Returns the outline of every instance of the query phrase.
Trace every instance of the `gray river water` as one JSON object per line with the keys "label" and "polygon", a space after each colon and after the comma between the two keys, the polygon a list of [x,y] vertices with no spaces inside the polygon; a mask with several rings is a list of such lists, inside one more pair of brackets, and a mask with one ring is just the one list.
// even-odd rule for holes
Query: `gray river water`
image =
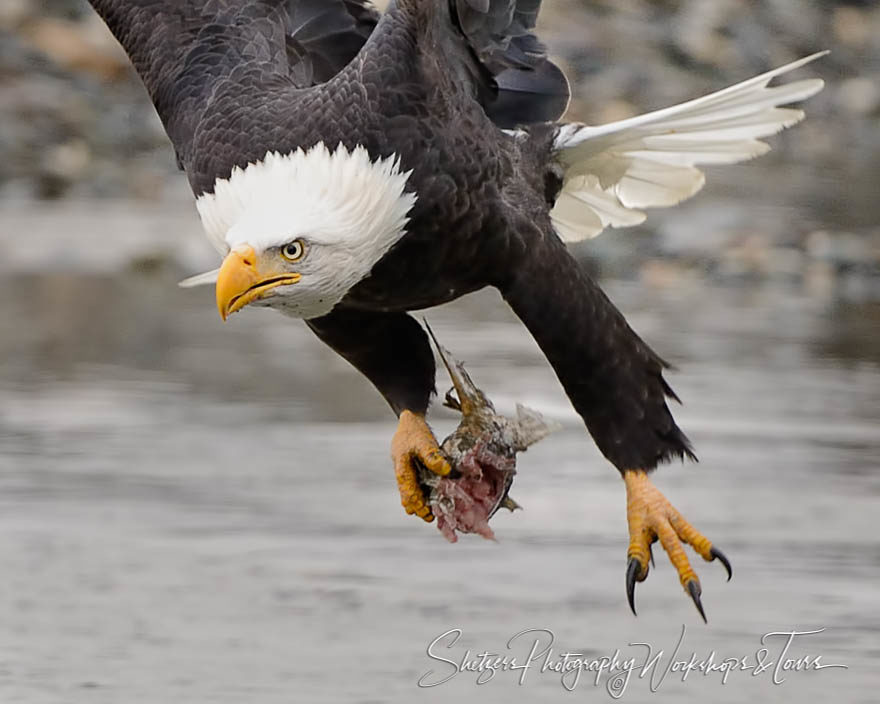
{"label": "gray river water", "polygon": [[[629,613],[624,592],[626,529],[623,483],[590,442],[533,342],[493,292],[485,292],[426,314],[440,339],[468,364],[473,376],[503,410],[520,401],[562,421],[565,428],[521,457],[513,495],[526,510],[494,518],[497,544],[469,536],[450,546],[434,528],[402,514],[388,455],[394,420],[370,386],[297,323],[258,309],[220,323],[208,291],[182,291],[173,285],[181,272],[146,260],[128,269],[81,273],[6,271],[0,281],[0,703],[327,702],[509,702],[609,700],[606,674],[559,675],[535,660],[529,670],[499,671],[483,685],[475,672],[461,672],[435,688],[418,688],[453,675],[453,665],[428,656],[428,643],[452,629],[462,629],[456,645],[433,650],[446,660],[475,662],[484,650],[526,661],[536,635],[523,635],[507,649],[508,639],[524,629],[549,629],[555,636],[553,659],[572,651],[592,662],[615,653],[645,661],[646,645],[665,652],[652,677],[636,668],[623,690],[623,700],[669,702],[809,701],[876,702],[880,651],[880,551],[876,532],[880,479],[880,305],[810,298],[792,290],[711,288],[690,283],[650,290],[631,283],[609,282],[606,287],[640,333],[678,368],[669,379],[686,404],[675,412],[701,456],[699,465],[671,465],[655,475],[658,484],[691,521],[729,554],[736,573],[728,584],[719,565],[699,563],[709,626],[700,621],[664,555],[637,593],[638,619]],[[765,633],[826,630],[794,638],[787,658],[817,657],[840,668],[774,673],[774,668],[723,673],[662,674],[685,627],[677,659],[755,659]],[[438,408],[432,418],[441,436],[456,424],[452,413]],[[785,638],[770,636],[765,664],[777,660]]]}

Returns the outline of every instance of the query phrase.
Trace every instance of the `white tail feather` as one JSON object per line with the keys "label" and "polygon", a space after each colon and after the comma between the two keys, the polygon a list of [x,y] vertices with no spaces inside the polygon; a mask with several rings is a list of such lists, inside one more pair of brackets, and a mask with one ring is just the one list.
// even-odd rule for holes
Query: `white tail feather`
{"label": "white tail feather", "polygon": [[642,208],[672,206],[696,194],[705,184],[704,174],[695,166],[703,164],[732,164],[762,155],[771,148],[759,138],[772,135],[803,120],[805,114],[800,110],[778,107],[809,98],[821,90],[825,83],[819,79],[810,79],[768,88],[773,79],[826,55],[826,50],[707,96],[648,114],[596,127],[570,123],[561,127],[555,140],[556,158],[564,169],[563,189],[551,214],[555,227],[564,241],[572,242],[595,237],[607,227],[625,227],[639,224],[647,218]]}

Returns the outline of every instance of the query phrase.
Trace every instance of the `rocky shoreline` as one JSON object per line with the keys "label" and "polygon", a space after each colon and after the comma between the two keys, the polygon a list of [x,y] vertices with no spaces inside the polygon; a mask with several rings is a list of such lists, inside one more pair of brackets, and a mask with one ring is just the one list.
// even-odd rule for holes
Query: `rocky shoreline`
{"label": "rocky shoreline", "polygon": [[[827,80],[827,89],[807,104],[809,119],[794,131],[772,138],[774,151],[754,164],[710,170],[707,191],[684,208],[653,213],[646,225],[583,245],[582,251],[606,274],[642,277],[659,286],[688,272],[729,281],[796,280],[833,288],[841,277],[868,281],[860,288],[873,292],[880,264],[880,74],[880,6],[872,2],[799,2],[795,0],[712,0],[627,0],[544,0],[542,35],[571,79],[574,96],[569,117],[594,123],[617,119],[700,95],[819,49],[830,48],[833,54],[809,69]],[[139,203],[141,208],[177,206],[188,196],[186,183],[175,167],[173,152],[146,95],[119,47],[84,0],[6,0],[0,10],[0,207],[7,232],[10,213],[42,208],[45,200],[89,201],[115,198]]]}

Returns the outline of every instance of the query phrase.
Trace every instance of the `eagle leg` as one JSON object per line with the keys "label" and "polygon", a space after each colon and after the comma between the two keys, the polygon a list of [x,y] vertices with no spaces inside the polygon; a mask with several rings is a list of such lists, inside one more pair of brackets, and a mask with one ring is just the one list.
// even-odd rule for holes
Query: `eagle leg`
{"label": "eagle leg", "polygon": [[649,569],[648,564],[652,557],[651,544],[659,539],[678,573],[681,584],[691,598],[704,621],[706,617],[701,602],[701,588],[699,580],[685,553],[682,542],[689,544],[706,561],[720,560],[727,571],[729,580],[732,576],[732,568],[726,556],[705,537],[693,527],[653,484],[644,470],[629,470],[623,473],[627,495],[627,514],[630,537],[626,578],[627,597],[631,608],[636,614],[634,602],[635,583],[646,580]]}
{"label": "eagle leg", "polygon": [[352,364],[371,381],[382,394],[399,418],[399,424],[392,440],[391,452],[402,503],[408,514],[415,514],[429,523],[433,517],[418,479],[419,464],[441,476],[449,475],[451,468],[424,418],[434,389],[435,361],[425,331],[415,319],[405,313],[368,311],[339,305],[327,316],[306,321],[319,338]]}
{"label": "eagle leg", "polygon": [[407,514],[414,514],[428,522],[432,522],[434,518],[419,482],[417,469],[414,462],[419,462],[428,470],[440,476],[448,476],[452,470],[451,465],[445,457],[423,415],[404,410],[400,415],[398,426],[391,443],[391,453],[402,504]]}
{"label": "eagle leg", "polygon": [[499,284],[503,296],[529,330],[552,365],[565,390],[603,455],[619,470],[626,482],[630,538],[626,579],[627,593],[633,612],[635,584],[647,577],[653,541],[659,540],[678,571],[681,583],[703,616],[699,580],[689,564],[681,542],[690,543],[707,561],[717,558],[728,567],[727,559],[685,520],[648,479],[648,473],[664,462],[677,458],[696,459],[688,439],[675,422],[666,400],[676,396],[662,376],[667,364],[634,332],[623,316],[567,249],[548,224],[535,221],[539,235],[521,224],[516,231],[527,246],[514,274]]}

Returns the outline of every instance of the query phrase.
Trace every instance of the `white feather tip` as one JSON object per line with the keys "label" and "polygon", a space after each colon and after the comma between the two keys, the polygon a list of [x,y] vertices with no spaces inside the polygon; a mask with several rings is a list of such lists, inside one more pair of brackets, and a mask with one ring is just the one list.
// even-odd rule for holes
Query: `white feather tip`
{"label": "white feather tip", "polygon": [[178,286],[182,288],[192,288],[205,285],[211,285],[215,284],[219,273],[219,269],[215,269],[210,271],[195,275],[187,278],[179,282]]}

